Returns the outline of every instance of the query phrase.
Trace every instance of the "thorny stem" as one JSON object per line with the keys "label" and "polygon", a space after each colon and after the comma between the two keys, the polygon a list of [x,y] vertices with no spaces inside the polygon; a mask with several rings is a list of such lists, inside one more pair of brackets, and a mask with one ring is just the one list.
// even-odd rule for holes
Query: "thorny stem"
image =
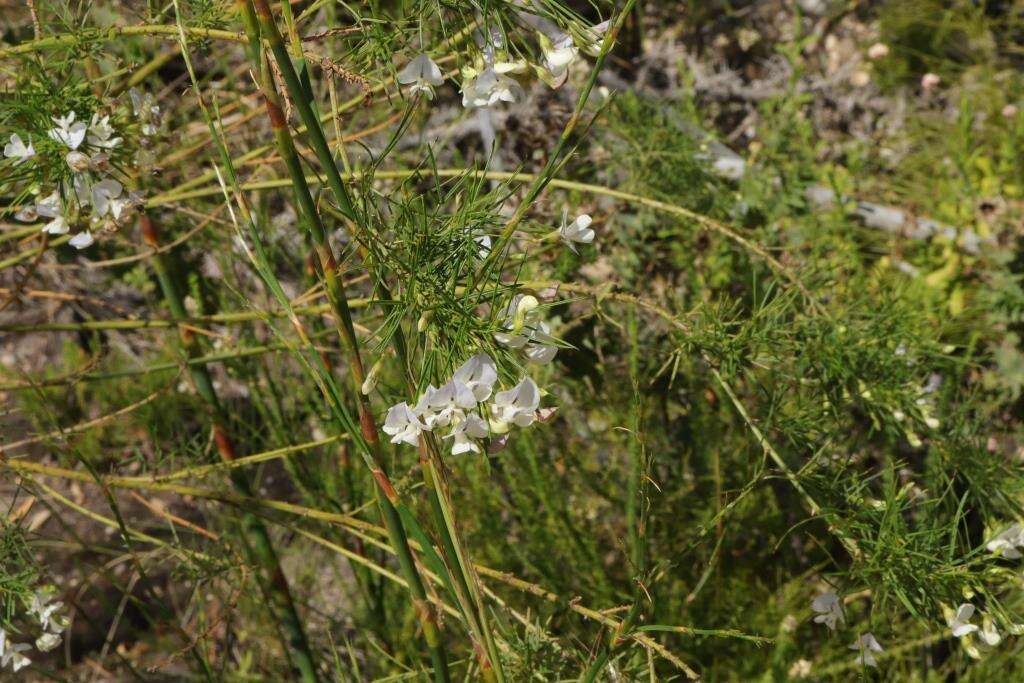
{"label": "thorny stem", "polygon": [[[251,513],[243,513],[241,522],[246,541],[245,546],[250,558],[258,567],[262,586],[269,599],[271,608],[287,639],[286,648],[302,680],[311,683],[317,682],[315,662],[285,576],[266,527],[260,519]],[[217,449],[223,461],[230,462],[237,459],[236,448],[228,429],[223,408],[216,394],[209,371],[205,365],[189,365],[189,371],[197,391],[212,413],[213,431]],[[174,317],[182,317],[187,315],[181,295],[174,282],[164,253],[155,253],[152,260],[162,291]],[[154,248],[159,246],[158,230],[147,213],[141,213],[139,222],[143,238],[147,245]],[[232,468],[229,473],[232,484],[243,496],[252,497],[252,489],[248,478],[241,470]],[[200,354],[199,342],[191,331],[182,328],[180,337],[188,358],[194,358]]]}
{"label": "thorny stem", "polygon": [[[378,429],[367,399],[361,392],[365,374],[346,293],[338,278],[338,267],[319,214],[302,171],[267,58],[265,54],[254,66],[260,73],[261,86],[279,154],[287,167],[302,218],[310,233],[319,263],[318,273],[323,280],[338,332],[346,348],[349,371],[358,401],[360,428],[364,447],[360,451],[376,482],[375,493],[389,536],[411,595],[413,607],[431,655],[435,681],[450,681],[447,658],[436,619],[428,602],[425,588],[412,555],[407,535],[396,507],[397,494],[385,470]],[[307,124],[314,139],[319,138],[326,149],[319,123],[303,93],[266,2],[257,1],[259,28],[272,50],[288,87],[295,93],[294,100],[304,117],[308,115]],[[258,42],[252,4],[246,0],[235,0],[250,40],[250,57],[256,57]],[[350,201],[342,207],[354,216]],[[338,185],[344,193],[338,177]]]}

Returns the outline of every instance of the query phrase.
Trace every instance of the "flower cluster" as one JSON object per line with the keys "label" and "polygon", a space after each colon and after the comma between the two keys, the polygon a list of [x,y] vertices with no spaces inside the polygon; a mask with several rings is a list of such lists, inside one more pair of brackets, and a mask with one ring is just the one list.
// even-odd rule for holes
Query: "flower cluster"
{"label": "flower cluster", "polygon": [[[478,36],[480,52],[474,62],[462,68],[462,103],[467,108],[489,107],[501,102],[516,102],[522,98],[523,88],[511,75],[526,73],[532,67],[540,79],[553,88],[558,88],[567,80],[570,66],[578,57],[581,50],[593,56],[599,55],[601,35],[607,30],[608,22],[590,27],[571,27],[572,34],[556,31],[550,35],[539,32],[538,39],[541,55],[539,63],[532,65],[524,59],[514,59],[507,50],[502,32],[495,30],[488,36]],[[427,55],[421,54],[409,62],[398,74],[398,83],[410,86],[410,95],[421,93],[433,100],[434,88],[444,83],[444,77],[436,63]]]}
{"label": "flower cluster", "polygon": [[[34,592],[27,614],[34,617],[43,631],[35,640],[35,648],[41,652],[49,652],[61,643],[61,635],[68,625],[68,618],[62,614],[63,602],[53,600],[54,590],[49,587]],[[0,627],[0,669],[9,667],[15,673],[32,662],[24,653],[32,648],[28,643],[18,643],[10,642],[8,633]]]}
{"label": "flower cluster", "polygon": [[404,402],[394,405],[388,410],[383,429],[391,437],[391,443],[404,443],[417,446],[422,432],[432,432],[436,429],[449,428],[449,433],[442,438],[452,440],[452,455],[470,452],[481,453],[478,441],[492,435],[504,435],[514,426],[527,427],[536,420],[540,401],[540,390],[531,378],[525,377],[512,389],[492,394],[498,378],[496,364],[487,354],[476,354],[456,370],[451,380],[439,388],[430,385],[413,407]]}
{"label": "flower cluster", "polygon": [[[48,189],[36,190],[37,198],[14,215],[18,221],[29,222],[44,221],[42,231],[52,235],[68,234],[74,225],[83,225],[68,243],[81,250],[95,243],[94,233],[100,230],[114,231],[127,224],[142,203],[141,194],[127,190],[115,176],[115,165],[111,161],[112,156],[123,153],[124,138],[112,125],[110,116],[93,113],[87,124],[73,109],[62,116],[52,117],[53,126],[46,130],[46,137],[50,140],[37,151],[31,137],[12,133],[4,148],[4,157],[17,166],[44,158],[60,160],[68,168],[57,174],[60,178]],[[159,108],[153,103],[151,95],[143,95],[133,89],[130,93],[133,116],[138,120],[141,149],[135,163],[141,166],[148,147],[149,137],[156,134],[159,123]]]}

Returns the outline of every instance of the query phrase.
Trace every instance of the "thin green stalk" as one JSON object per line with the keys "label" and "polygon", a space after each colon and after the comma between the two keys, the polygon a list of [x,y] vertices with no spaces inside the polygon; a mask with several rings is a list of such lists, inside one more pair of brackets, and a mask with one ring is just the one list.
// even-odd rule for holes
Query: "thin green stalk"
{"label": "thin green stalk", "polygon": [[356,221],[357,214],[336,165],[321,127],[320,118],[314,111],[292,63],[288,50],[278,29],[272,12],[266,0],[253,0],[250,6],[254,8],[262,37],[270,48],[292,100],[306,128],[310,144],[319,160],[333,194],[338,202],[340,210],[351,220]]}
{"label": "thin green stalk", "polygon": [[[447,655],[408,541],[405,529],[395,505],[398,496],[386,473],[378,430],[368,401],[361,391],[365,376],[347,297],[338,277],[336,261],[301,167],[266,56],[254,65],[260,72],[261,87],[279,154],[287,167],[302,218],[310,233],[320,266],[319,270],[334,314],[335,323],[346,348],[350,375],[358,401],[360,429],[363,438],[360,451],[376,482],[375,493],[387,530],[412,597],[413,607],[431,655],[435,680],[445,682],[450,680]],[[294,100],[297,106],[313,115],[300,87],[268,7],[264,1],[258,13],[260,28],[272,46],[280,69],[296,96]],[[253,35],[252,7],[247,0],[236,0],[236,4],[252,43]],[[309,122],[319,132],[318,120]]]}
{"label": "thin green stalk", "polygon": [[[270,603],[271,611],[286,637],[285,647],[301,679],[308,683],[317,683],[316,664],[293,600],[287,580],[280,567],[280,563],[266,527],[260,519],[251,513],[244,513],[241,520],[247,550],[251,561],[259,567],[261,582]],[[229,462],[237,459],[235,446],[228,430],[223,408],[215,392],[210,374],[205,365],[191,365],[189,370],[197,391],[211,412],[215,442],[222,460]],[[174,317],[183,317],[187,314],[181,295],[173,279],[164,253],[155,253],[151,260],[164,296]],[[144,213],[140,217],[140,226],[143,237],[149,247],[159,247],[158,231],[149,216]],[[234,488],[246,497],[252,497],[252,489],[248,478],[241,470],[233,468],[228,472]],[[188,329],[182,329],[181,339],[188,358],[197,357],[200,353],[198,341]]]}
{"label": "thin green stalk", "polygon": [[[262,37],[270,48],[289,94],[306,128],[311,146],[319,161],[330,188],[343,215],[357,225],[354,235],[357,242],[366,247],[366,236],[361,228],[356,211],[331,152],[321,125],[321,118],[314,109],[308,85],[296,71],[267,0],[252,0]],[[487,661],[484,666],[485,675],[492,676],[501,683],[504,679],[499,658],[487,625],[480,593],[472,576],[467,574],[465,553],[459,542],[449,506],[445,506],[445,496],[437,476],[426,476],[428,483],[432,483],[431,501],[442,537],[442,544],[450,564],[459,570],[459,583],[464,584],[469,598],[475,598],[476,623],[487,652]],[[346,342],[354,377],[362,384],[363,369],[357,341],[351,331],[351,319],[346,306],[341,305],[344,325],[348,329],[351,340]],[[300,188],[300,193],[309,194],[293,145],[290,153],[285,151],[279,141],[279,148],[291,177]],[[317,235],[317,226],[311,226],[315,243],[321,254],[322,267],[330,296],[332,283],[333,254],[327,259],[330,247],[322,248],[323,237]],[[369,415],[368,407],[357,385],[357,392],[360,396],[360,413]],[[310,196],[309,203],[300,196],[300,202],[310,204],[303,212],[313,216],[316,212]],[[278,129],[289,134],[283,120],[280,127],[275,124],[275,136],[279,137]],[[243,16],[243,22],[251,35],[251,18]],[[379,444],[379,439],[375,434],[373,440],[367,439],[368,443]],[[344,302],[342,293],[338,300]]]}

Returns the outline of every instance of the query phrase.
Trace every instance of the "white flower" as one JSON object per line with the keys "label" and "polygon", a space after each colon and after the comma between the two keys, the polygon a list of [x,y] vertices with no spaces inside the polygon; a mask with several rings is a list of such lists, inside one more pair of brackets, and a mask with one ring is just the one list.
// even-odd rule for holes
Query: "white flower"
{"label": "white flower", "polygon": [[980,638],[988,645],[993,647],[997,645],[1001,642],[1001,636],[996,629],[993,621],[990,617],[986,616],[983,619],[983,625],[979,632]]}
{"label": "white flower", "polygon": [[578,55],[579,50],[575,45],[572,37],[566,34],[562,34],[550,39],[542,35],[540,40],[543,53],[543,65],[549,74],[547,80],[552,87],[560,87],[568,77],[568,68]]}
{"label": "white flower", "polygon": [[77,234],[69,240],[69,244],[79,250],[86,248],[94,243],[94,238],[90,231],[87,229]]}
{"label": "white flower", "polygon": [[400,84],[411,85],[410,94],[415,95],[421,92],[429,99],[433,99],[434,87],[442,85],[444,81],[442,73],[436,63],[427,54],[421,54],[408,63],[398,74],[397,79]]}
{"label": "white flower", "polygon": [[451,454],[457,455],[467,452],[480,453],[480,448],[474,439],[481,439],[489,435],[488,423],[476,413],[471,412],[455,425],[450,433],[444,439],[454,438]]}
{"label": "white flower", "polygon": [[41,652],[49,652],[58,646],[61,641],[61,636],[58,634],[45,632],[36,639],[35,644],[37,649]]}
{"label": "white flower", "polygon": [[58,215],[44,225],[41,231],[53,235],[60,235],[68,233],[70,229],[70,227],[63,215]]}
{"label": "white flower", "polygon": [[538,299],[530,295],[517,294],[503,312],[504,320],[503,327],[509,332],[498,332],[493,335],[497,342],[514,349],[523,349],[529,361],[540,364],[549,362],[555,357],[558,349],[550,332],[549,325],[537,319],[536,309],[539,305]]}
{"label": "white flower", "polygon": [[846,623],[842,609],[842,602],[838,595],[833,591],[826,591],[815,598],[812,602],[812,609],[819,614],[812,619],[816,623],[822,623],[832,630],[836,629],[838,623]]}
{"label": "white flower", "polygon": [[471,390],[477,402],[485,401],[490,398],[493,388],[498,376],[495,363],[489,355],[481,353],[473,356],[454,372],[453,378],[455,382],[463,384]]}
{"label": "white flower", "polygon": [[119,182],[113,179],[107,178],[93,185],[91,189],[91,198],[93,210],[93,215],[99,218],[109,215],[114,218],[119,217],[121,212],[126,205],[126,201],[116,201],[121,195],[123,187]]}
{"label": "white flower", "polygon": [[50,626],[54,626],[60,628],[60,620],[54,617],[63,606],[63,602],[59,601],[51,602],[52,590],[37,590],[34,594],[27,613],[36,615],[41,627],[45,630],[59,630]]}
{"label": "white flower", "polygon": [[530,362],[540,364],[544,364],[553,360],[559,348],[554,344],[555,340],[550,334],[550,326],[546,323],[542,321],[538,321],[531,329],[531,334],[525,345],[525,354]]}
{"label": "white flower", "polygon": [[532,324],[536,322],[537,314],[535,310],[539,305],[539,301],[534,296],[521,294],[515,295],[501,314],[504,319],[503,328],[510,331],[508,333],[502,332],[494,334],[495,339],[503,345],[516,349],[523,348],[529,340],[531,331],[527,329],[525,334],[521,334],[526,326],[532,328]]}
{"label": "white flower", "polygon": [[4,156],[7,158],[17,159],[14,163],[16,165],[20,164],[36,154],[30,139],[27,146],[16,133],[10,136],[10,142],[5,145],[4,150]]}
{"label": "white flower", "polygon": [[428,429],[433,429],[438,426],[444,427],[463,419],[466,410],[470,410],[476,407],[477,401],[473,392],[467,385],[453,379],[438,389],[432,386],[428,386],[427,390],[420,398],[414,411],[422,420]]}
{"label": "white flower", "polygon": [[470,108],[491,106],[500,101],[515,103],[521,93],[521,87],[512,79],[498,72],[494,66],[489,66],[474,77],[467,77],[463,84],[463,106]]}
{"label": "white flower", "polygon": [[535,414],[540,402],[540,390],[530,377],[526,377],[512,389],[496,393],[491,409],[497,427],[495,431],[502,432],[507,431],[509,425],[514,424],[521,427],[527,427],[535,421]]}
{"label": "white flower", "polygon": [[8,642],[8,636],[5,630],[0,627],[0,668],[6,667],[10,663],[13,672],[16,672],[31,662],[28,658],[20,653],[31,648],[29,645],[24,643],[18,644]]}
{"label": "white flower", "polygon": [[142,134],[148,136],[156,135],[160,117],[160,110],[158,106],[154,104],[154,96],[150,93],[143,94],[133,87],[129,92],[134,114],[139,118],[142,123],[141,130]]}
{"label": "white flower", "polygon": [[404,443],[414,446],[418,445],[418,440],[421,432],[426,428],[406,402],[402,402],[390,407],[382,430],[391,436],[391,443]]}
{"label": "white flower", "polygon": [[859,651],[858,655],[855,659],[856,663],[867,666],[876,666],[877,662],[873,653],[877,652],[882,653],[883,649],[871,632],[860,636],[854,643],[849,646],[849,649]]}
{"label": "white flower", "polygon": [[42,227],[42,231],[54,235],[66,234],[70,228],[63,214],[63,209],[56,190],[42,200],[38,201],[34,208],[34,213],[40,216],[52,219]]}
{"label": "white flower", "polygon": [[992,539],[986,546],[989,551],[997,554],[1004,558],[1011,559],[1018,559],[1023,556],[1019,548],[1024,547],[1024,530],[1019,523],[1013,525]]}
{"label": "white flower", "polygon": [[26,643],[11,644],[4,653],[0,662],[0,667],[5,667],[10,664],[12,672],[16,673],[21,669],[30,664],[31,660],[20,652],[31,649],[30,645]]}
{"label": "white flower", "polygon": [[53,117],[52,119],[57,127],[50,130],[48,136],[55,140],[62,143],[70,149],[75,150],[80,146],[86,135],[87,127],[85,123],[75,121],[76,115],[74,111],[70,111],[65,117]]}
{"label": "white flower", "polygon": [[948,624],[952,631],[953,636],[959,638],[979,630],[979,626],[968,623],[973,615],[975,610],[974,606],[968,603],[963,603],[957,609],[954,615],[948,619]]}
{"label": "white flower", "polygon": [[574,243],[584,243],[588,244],[594,241],[595,231],[589,227],[592,222],[592,218],[587,214],[582,214],[574,219],[571,223],[568,220],[568,209],[563,209],[561,226],[559,229],[559,236],[575,253],[576,249]]}
{"label": "white flower", "polygon": [[122,142],[122,138],[118,137],[112,137],[114,134],[114,130],[109,124],[109,116],[98,117],[100,116],[94,113],[92,117],[87,138],[88,142],[94,146],[108,149],[112,149]]}

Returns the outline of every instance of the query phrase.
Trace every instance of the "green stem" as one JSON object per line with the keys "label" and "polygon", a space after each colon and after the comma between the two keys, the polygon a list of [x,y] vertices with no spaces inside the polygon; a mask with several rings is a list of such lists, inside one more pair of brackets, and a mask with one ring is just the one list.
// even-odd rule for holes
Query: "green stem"
{"label": "green stem", "polygon": [[[286,165],[302,219],[310,233],[320,267],[318,271],[323,280],[338,331],[346,348],[350,375],[358,401],[360,429],[363,438],[360,451],[376,482],[375,494],[392,545],[412,597],[413,607],[431,655],[435,680],[446,683],[450,678],[445,649],[440,637],[439,628],[428,601],[425,588],[415,563],[406,532],[396,507],[397,494],[386,472],[377,427],[367,399],[360,391],[365,375],[347,296],[337,274],[337,264],[304,175],[287,124],[268,60],[265,55],[255,66],[260,72],[261,87],[279,154]],[[322,133],[292,67],[291,62],[266,3],[257,0],[257,5],[260,30],[270,45],[297,107],[309,113],[307,124],[323,139]],[[236,0],[236,5],[252,41],[254,27],[252,5],[246,0]],[[345,207],[354,215],[350,202]],[[333,162],[329,166],[338,175]]]}
{"label": "green stem", "polygon": [[289,53],[275,22],[272,12],[266,0],[252,0],[262,36],[270,48],[292,100],[307,130],[311,147],[319,160],[328,183],[342,212],[351,220],[356,221],[357,215],[349,195],[345,187],[321,127],[320,118],[314,111],[307,96],[307,92],[294,68]]}
{"label": "green stem", "polygon": [[[307,638],[293,601],[287,580],[281,569],[279,559],[264,523],[252,513],[243,513],[241,521],[250,560],[259,567],[261,583],[270,603],[272,612],[286,639],[285,647],[302,680],[308,683],[317,683],[316,666]],[[216,446],[223,461],[230,462],[237,459],[234,443],[226,426],[224,411],[214,389],[212,380],[206,365],[189,365],[189,370],[197,391],[211,412]],[[186,311],[181,295],[171,275],[165,253],[155,253],[152,262],[163,293],[174,318],[186,317]],[[140,227],[147,246],[159,247],[158,231],[149,216],[144,213],[140,217]],[[243,496],[252,497],[252,489],[248,477],[239,469],[231,468],[229,476],[235,489]],[[181,329],[181,339],[189,359],[200,355],[199,342],[188,329]]]}

